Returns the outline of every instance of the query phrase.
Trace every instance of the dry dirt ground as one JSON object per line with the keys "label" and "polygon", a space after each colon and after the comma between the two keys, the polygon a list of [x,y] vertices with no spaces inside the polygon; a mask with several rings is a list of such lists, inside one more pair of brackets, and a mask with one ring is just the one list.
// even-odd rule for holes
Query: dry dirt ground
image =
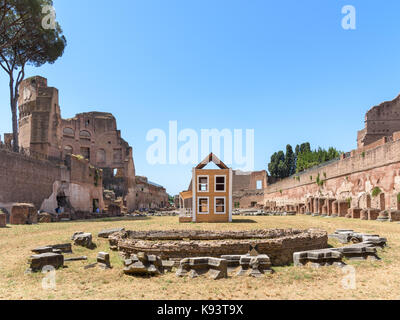
{"label": "dry dirt ground", "polygon": [[[11,226],[0,230],[0,299],[170,299],[174,300],[195,299],[233,300],[238,299],[400,299],[400,224],[353,220],[341,218],[331,219],[306,216],[290,217],[236,217],[233,224],[179,224],[176,217],[155,217],[137,220],[114,220],[88,221],[65,223],[43,224],[31,226]],[[346,275],[342,269],[335,267],[326,267],[318,269],[292,267],[273,267],[275,273],[260,279],[236,277],[215,281],[202,277],[196,279],[178,278],[172,273],[152,278],[138,278],[122,275],[123,262],[118,253],[109,251],[108,240],[97,238],[97,233],[103,229],[120,227],[135,230],[199,229],[216,230],[235,230],[271,228],[321,228],[330,233],[337,229],[352,229],[356,231],[377,234],[388,238],[389,247],[378,251],[382,261],[347,262],[355,268],[356,282],[356,289],[347,289],[342,285]],[[73,246],[74,256],[87,255],[90,261],[78,262],[66,262],[67,268],[56,271],[56,289],[46,290],[42,288],[43,273],[25,274],[28,258],[31,254],[31,249],[40,246],[52,244],[70,242],[70,237],[76,231],[91,232],[98,247],[92,251],[87,249]],[[99,251],[110,252],[113,269],[104,271],[99,268],[84,270],[84,266],[94,262]],[[331,240],[329,245],[336,246],[339,244]]]}

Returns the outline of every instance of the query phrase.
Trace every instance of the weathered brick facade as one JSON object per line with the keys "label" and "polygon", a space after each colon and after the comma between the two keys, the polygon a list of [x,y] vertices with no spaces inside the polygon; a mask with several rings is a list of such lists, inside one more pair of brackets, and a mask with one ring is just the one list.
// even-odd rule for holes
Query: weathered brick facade
{"label": "weathered brick facade", "polygon": [[[274,208],[282,208],[287,205],[304,206],[306,212],[336,216],[375,220],[382,211],[389,210],[389,215],[395,216],[395,212],[400,209],[400,96],[393,101],[384,103],[371,109],[366,115],[366,128],[358,134],[358,149],[342,155],[340,160],[333,161],[311,169],[296,175],[296,180],[291,177],[270,185],[264,190],[265,195],[264,201],[269,208],[272,201],[276,204]],[[319,176],[322,184],[316,181]]]}
{"label": "weathered brick facade", "polygon": [[[168,196],[164,188],[154,188],[152,184],[145,183],[146,189],[150,189],[151,196],[144,195],[136,199],[137,195],[142,195],[143,191],[138,191],[136,187],[135,167],[133,159],[132,149],[126,141],[121,138],[121,133],[117,128],[116,120],[112,114],[99,112],[81,113],[70,119],[62,119],[59,103],[58,90],[47,85],[47,79],[37,76],[23,80],[20,86],[19,109],[19,135],[20,147],[43,155],[47,158],[64,160],[72,154],[88,160],[86,164],[81,165],[75,160],[70,163],[69,179],[57,166],[50,166],[49,172],[43,171],[44,163],[34,162],[30,167],[27,160],[19,167],[13,166],[15,177],[8,177],[8,181],[22,179],[21,170],[30,171],[27,176],[37,176],[38,188],[31,189],[31,185],[22,186],[17,182],[14,187],[18,189],[14,196],[8,192],[9,196],[3,195],[3,202],[13,202],[18,195],[18,200],[33,202],[38,208],[43,207],[43,194],[49,198],[45,201],[45,207],[54,206],[54,198],[66,197],[62,185],[66,182],[78,181],[78,185],[92,185],[93,181],[86,182],[88,174],[94,176],[98,175],[105,190],[112,190],[117,197],[123,198],[123,203],[129,211],[142,207],[148,208],[147,204],[152,202],[152,207],[163,207],[168,205]],[[91,188],[83,192],[82,188],[76,187],[69,191],[69,202],[75,200],[81,208],[83,202],[91,203],[90,206],[83,206],[90,210],[96,206],[102,207],[103,197]],[[96,170],[90,174],[88,170],[92,166],[101,169],[101,174]],[[29,195],[30,192],[38,195]],[[36,183],[33,178],[32,185]],[[0,205],[2,200],[0,195]]]}
{"label": "weathered brick facade", "polygon": [[374,107],[368,111],[365,117],[365,128],[358,132],[358,136],[357,138],[358,144],[358,148],[361,148],[371,144],[383,138],[387,137],[391,137],[395,132],[400,131],[400,95],[392,101],[385,102],[379,105]]}

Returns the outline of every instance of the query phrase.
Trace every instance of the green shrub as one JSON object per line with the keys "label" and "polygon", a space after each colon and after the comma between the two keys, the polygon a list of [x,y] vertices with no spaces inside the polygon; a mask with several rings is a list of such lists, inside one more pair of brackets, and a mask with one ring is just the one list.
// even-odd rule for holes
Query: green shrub
{"label": "green shrub", "polygon": [[324,181],[320,178],[320,174],[319,173],[316,179],[316,182],[318,186],[322,187],[324,185]]}
{"label": "green shrub", "polygon": [[400,193],[398,193],[397,196],[397,201],[400,205]]}
{"label": "green shrub", "polygon": [[95,169],[94,184],[97,188],[100,177],[100,173],[99,169]]}
{"label": "green shrub", "polygon": [[380,188],[379,187],[375,187],[372,191],[372,197],[376,197],[377,196],[382,192]]}

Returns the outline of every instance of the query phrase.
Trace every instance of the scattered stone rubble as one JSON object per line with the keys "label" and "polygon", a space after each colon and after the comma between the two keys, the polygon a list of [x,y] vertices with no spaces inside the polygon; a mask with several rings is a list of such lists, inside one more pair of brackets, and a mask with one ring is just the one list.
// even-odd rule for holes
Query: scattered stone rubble
{"label": "scattered stone rubble", "polygon": [[79,257],[74,257],[64,258],[64,262],[70,262],[81,261],[85,261],[89,259],[85,256],[81,256]]}
{"label": "scattered stone rubble", "polygon": [[90,233],[79,232],[75,232],[71,238],[74,242],[74,245],[85,247],[89,249],[92,249],[96,247],[94,243],[92,241],[92,234]]}
{"label": "scattered stone rubble", "polygon": [[298,214],[294,211],[271,212],[268,212],[261,209],[260,210],[242,209],[235,209],[232,214],[238,216],[294,216]]}
{"label": "scattered stone rubble", "polygon": [[340,248],[334,248],[330,250],[336,251],[342,253],[343,257],[344,257],[349,260],[365,260],[369,259],[376,260],[380,260],[380,259],[377,255],[377,250],[375,246],[373,244],[365,242],[366,243],[360,243]]}
{"label": "scattered stone rubble", "polygon": [[328,244],[328,237],[325,231],[312,229],[308,230],[282,229],[273,229],[271,230],[258,230],[230,232],[222,232],[191,230],[151,231],[128,231],[115,233],[109,236],[110,249],[122,252],[127,256],[141,252],[144,252],[149,255],[155,255],[159,256],[164,260],[175,260],[179,261],[187,257],[214,257],[218,258],[224,255],[246,255],[249,251],[249,246],[253,245],[257,245],[259,254],[265,254],[270,258],[272,265],[286,265],[292,263],[293,253],[302,250],[313,250],[326,248]]}
{"label": "scattered stone rubble", "polygon": [[123,228],[119,228],[117,229],[113,229],[103,230],[98,233],[98,237],[101,238],[107,238],[105,239],[109,238],[109,236],[113,234],[118,232],[122,232],[126,230]]}
{"label": "scattered stone rubble", "polygon": [[358,233],[353,230],[339,230],[341,229],[337,230],[333,234],[329,235],[329,238],[338,240],[339,242],[343,244],[347,244],[351,242],[354,243],[371,243],[375,245],[376,247],[380,247],[382,248],[386,246],[387,244],[387,239],[385,238],[379,237],[379,235],[373,235]]}
{"label": "scattered stone rubble", "polygon": [[[264,239],[272,240],[276,250],[281,251],[285,249],[278,246],[276,241],[286,235],[291,239],[294,235],[293,243],[289,241],[291,246],[302,239],[299,235],[309,234],[316,241],[317,247],[298,252],[292,251],[292,258],[295,266],[304,266],[310,263],[312,267],[332,266],[331,265],[342,267],[347,265],[342,261],[344,257],[349,260],[380,260],[377,254],[377,248],[384,248],[387,244],[387,239],[374,235],[358,233],[353,230],[337,230],[328,237],[337,240],[343,244],[351,244],[340,248],[327,248],[327,242],[328,236],[320,230],[273,230],[231,231],[219,232],[190,230],[154,231],[127,231],[123,228],[100,231],[98,237],[109,238],[110,247],[115,247],[121,250],[128,244],[147,249],[130,254],[130,250],[122,250],[122,255],[126,257],[123,272],[128,275],[137,275],[154,276],[169,272],[177,265],[176,276],[181,277],[188,276],[192,278],[205,275],[214,280],[227,278],[230,273],[237,276],[249,276],[258,278],[273,272],[271,268],[273,262],[265,252]],[[86,256],[64,258],[63,253],[72,253],[71,243],[39,247],[32,250],[35,254],[29,260],[30,267],[29,271],[36,272],[47,266],[51,266],[57,269],[64,266],[64,262],[87,260]],[[147,252],[162,252],[166,248],[172,247],[182,254],[198,253],[200,247],[218,256],[195,256],[178,259],[177,257],[169,258]],[[71,239],[77,245],[92,249],[94,245],[91,233],[75,232]],[[111,269],[109,253],[99,251],[96,263],[86,266],[85,270],[97,266],[103,269]],[[218,244],[228,251],[239,246],[241,251],[245,250],[249,253],[217,255],[220,250],[214,250],[213,242],[219,239]],[[177,243],[190,246],[191,250],[187,253],[183,247],[176,247]],[[178,242],[164,242],[168,240],[181,240]],[[288,246],[287,237],[283,237],[284,242]],[[302,247],[310,244],[300,243]],[[200,241],[205,242],[199,246]]]}
{"label": "scattered stone rubble", "polygon": [[103,252],[99,252],[97,256],[97,263],[100,268],[105,269],[109,269],[111,268],[110,259],[109,253]]}
{"label": "scattered stone rubble", "polygon": [[351,245],[338,248],[328,248],[328,249],[299,252],[294,253],[293,258],[295,266],[303,266],[309,263],[314,267],[318,267],[330,265],[344,266],[346,264],[341,260],[344,258],[351,260],[365,260],[369,259],[376,260],[380,260],[377,254],[377,247],[384,248],[387,244],[387,239],[380,237],[377,235],[371,235],[354,232],[353,230],[336,230],[334,234],[329,235],[329,238],[336,239],[343,244],[354,243]]}
{"label": "scattered stone rubble", "polygon": [[155,255],[148,255],[142,251],[137,254],[133,254],[129,259],[124,260],[125,269],[123,270],[125,274],[130,275],[147,275],[151,276],[160,275],[164,273],[164,267],[161,258]]}
{"label": "scattered stone rubble", "polygon": [[33,255],[31,256],[28,262],[30,265],[29,271],[34,272],[42,271],[43,267],[47,266],[51,266],[55,268],[56,269],[60,268],[64,266],[64,257],[62,254],[50,252],[45,253]]}
{"label": "scattered stone rubble", "polygon": [[72,247],[70,243],[65,244],[49,245],[32,249],[32,253],[33,252],[37,254],[51,252],[72,253]]}
{"label": "scattered stone rubble", "polygon": [[228,277],[227,265],[228,263],[226,259],[215,258],[209,257],[200,257],[196,258],[186,258],[181,260],[179,267],[176,273],[178,277],[188,276],[191,278],[195,278],[201,275],[207,274],[208,277],[214,280],[220,279]]}
{"label": "scattered stone rubble", "polygon": [[335,265],[340,267],[345,265],[342,261],[343,255],[341,252],[328,249],[319,250],[299,252],[294,253],[293,258],[295,266],[302,266],[306,265],[310,262],[312,267],[317,267]]}
{"label": "scattered stone rubble", "polygon": [[249,254],[247,255],[227,255],[221,256],[221,258],[227,260],[228,272],[236,271],[236,276],[246,276],[244,275],[255,277],[261,277],[265,274],[274,272],[271,268],[271,261],[267,255],[260,255],[252,256]]}
{"label": "scattered stone rubble", "polygon": [[38,222],[41,223],[50,223],[54,220],[53,219],[52,215],[46,212],[40,212],[42,213],[38,213]]}

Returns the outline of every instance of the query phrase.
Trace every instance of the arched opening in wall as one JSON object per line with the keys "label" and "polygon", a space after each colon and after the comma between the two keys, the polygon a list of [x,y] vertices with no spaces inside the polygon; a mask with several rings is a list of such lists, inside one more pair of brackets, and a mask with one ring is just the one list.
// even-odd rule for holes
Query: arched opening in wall
{"label": "arched opening in wall", "polygon": [[97,199],[93,199],[92,201],[93,213],[99,213],[100,209],[99,208],[99,200]]}
{"label": "arched opening in wall", "polygon": [[366,197],[366,205],[367,209],[371,209],[371,197],[372,196],[368,195]]}
{"label": "arched opening in wall", "polygon": [[85,139],[90,140],[91,136],[90,132],[86,131],[87,130],[84,130],[80,131],[80,137],[81,139]]}
{"label": "arched opening in wall", "polygon": [[62,213],[64,212],[66,207],[67,207],[68,203],[67,197],[66,197],[64,192],[62,191],[60,192],[59,192],[56,198],[57,202],[57,207],[55,210],[57,214]]}
{"label": "arched opening in wall", "polygon": [[385,210],[386,207],[385,202],[385,195],[386,194],[382,193],[380,195],[380,207],[381,211]]}
{"label": "arched opening in wall", "polygon": [[122,168],[114,168],[112,172],[113,177],[116,178],[123,178],[124,176],[124,169]]}
{"label": "arched opening in wall", "polygon": [[63,131],[63,135],[69,137],[74,137],[75,133],[75,131],[71,128],[64,128]]}
{"label": "arched opening in wall", "polygon": [[80,150],[80,154],[86,159],[90,160],[90,148],[86,147],[81,147]]}

